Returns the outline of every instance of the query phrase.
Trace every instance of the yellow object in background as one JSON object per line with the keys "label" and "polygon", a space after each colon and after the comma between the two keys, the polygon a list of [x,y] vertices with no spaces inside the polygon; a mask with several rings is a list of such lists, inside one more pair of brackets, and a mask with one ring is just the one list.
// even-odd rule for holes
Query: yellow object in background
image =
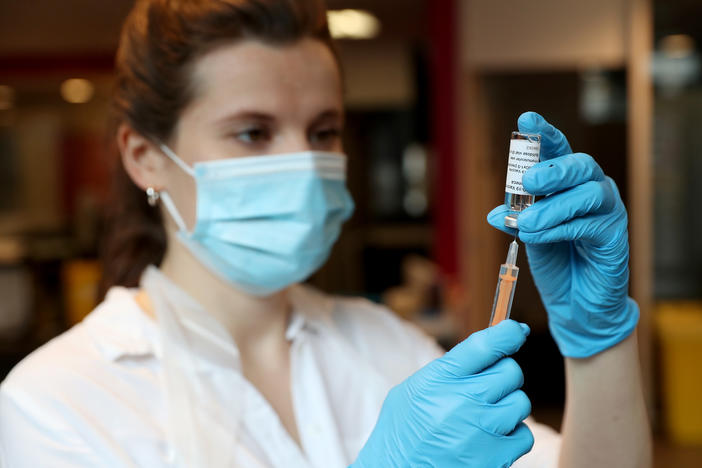
{"label": "yellow object in background", "polygon": [[62,276],[63,290],[65,303],[66,317],[69,326],[74,325],[82,320],[86,315],[92,311],[97,304],[97,298],[98,284],[100,279],[101,273],[99,262],[95,260],[72,260],[67,262],[63,265]]}
{"label": "yellow object in background", "polygon": [[657,304],[656,326],[660,340],[662,357],[661,364],[664,411],[664,418],[667,430],[672,440],[678,443],[702,445],[702,302],[688,302],[666,302]]}

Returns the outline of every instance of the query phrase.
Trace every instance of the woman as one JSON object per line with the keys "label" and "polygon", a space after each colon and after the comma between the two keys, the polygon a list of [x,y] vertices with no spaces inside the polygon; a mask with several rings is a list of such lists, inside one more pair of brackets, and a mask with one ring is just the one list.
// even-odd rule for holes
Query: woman
{"label": "woman", "polygon": [[[512,320],[474,334],[444,355],[432,341],[385,310],[362,300],[334,298],[299,284],[324,262],[353,206],[344,185],[345,165],[339,136],[343,126],[341,78],[321,2],[284,0],[223,0],[197,1],[139,0],[125,23],[117,57],[117,85],[114,101],[119,123],[116,136],[127,178],[118,212],[123,213],[105,271],[111,288],[101,305],[82,323],[35,352],[14,369],[0,390],[0,444],[7,467],[172,466],[390,467],[395,466],[648,466],[650,445],[639,380],[635,336],[638,310],[626,296],[628,251],[625,212],[615,187],[591,158],[571,153],[564,136],[533,112],[522,115],[519,124],[522,131],[542,134],[545,161],[524,176],[525,187],[538,195],[554,193],[520,215],[520,238],[527,243],[530,263],[549,314],[551,329],[567,361],[568,399],[562,437],[527,418],[530,411],[519,366],[507,356],[520,349],[529,328]],[[504,212],[498,207],[488,219],[501,229]]]}

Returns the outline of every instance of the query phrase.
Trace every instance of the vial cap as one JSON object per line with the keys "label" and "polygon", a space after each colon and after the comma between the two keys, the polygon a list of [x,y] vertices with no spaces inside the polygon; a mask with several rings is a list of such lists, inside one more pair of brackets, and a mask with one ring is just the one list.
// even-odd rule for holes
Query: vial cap
{"label": "vial cap", "polygon": [[505,226],[507,227],[516,229],[517,227],[517,218],[518,214],[514,213],[506,216],[505,215],[504,222]]}

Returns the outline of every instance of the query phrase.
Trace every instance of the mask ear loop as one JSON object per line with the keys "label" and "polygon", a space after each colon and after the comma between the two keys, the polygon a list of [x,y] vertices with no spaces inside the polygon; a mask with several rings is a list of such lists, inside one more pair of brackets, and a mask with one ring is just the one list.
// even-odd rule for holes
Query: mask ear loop
{"label": "mask ear loop", "polygon": [[160,191],[160,198],[169,213],[181,232],[188,232],[187,227],[183,219],[176,208],[174,203],[169,195],[167,191]]}
{"label": "mask ear loop", "polygon": [[[160,198],[172,218],[181,232],[187,233],[188,231],[187,227],[182,217],[178,211],[172,199],[166,190],[164,190],[159,192]],[[185,172],[194,178],[195,174],[194,170],[183,161],[169,148],[164,144],[160,144],[159,146],[166,156],[170,159]]]}
{"label": "mask ear loop", "polygon": [[169,147],[164,144],[160,144],[159,146],[166,156],[168,157],[185,172],[191,176],[195,178],[195,173],[193,169],[178,157]]}

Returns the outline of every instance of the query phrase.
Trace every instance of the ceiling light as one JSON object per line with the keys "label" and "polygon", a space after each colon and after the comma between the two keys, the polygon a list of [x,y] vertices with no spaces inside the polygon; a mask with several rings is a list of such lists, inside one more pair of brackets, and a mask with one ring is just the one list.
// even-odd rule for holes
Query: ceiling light
{"label": "ceiling light", "polygon": [[92,83],[85,79],[73,78],[64,81],[61,85],[60,90],[62,96],[68,103],[85,103],[91,100],[94,93],[94,87]]}
{"label": "ceiling light", "polygon": [[380,33],[381,25],[379,19],[371,13],[365,10],[346,9],[342,10],[328,10],[327,16],[330,33],[334,39],[371,39],[375,37]]}

